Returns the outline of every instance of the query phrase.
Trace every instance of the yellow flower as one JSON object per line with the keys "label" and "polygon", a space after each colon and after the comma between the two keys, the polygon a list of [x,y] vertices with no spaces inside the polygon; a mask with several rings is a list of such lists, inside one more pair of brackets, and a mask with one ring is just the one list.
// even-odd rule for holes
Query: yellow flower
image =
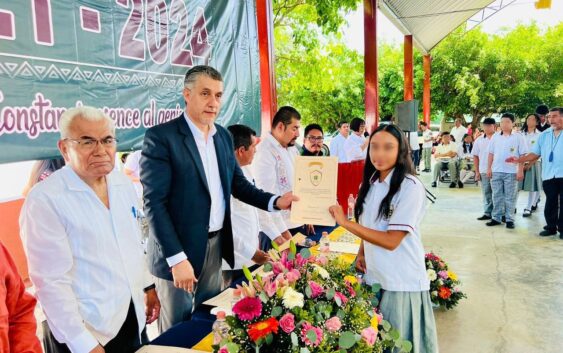
{"label": "yellow flower", "polygon": [[371,327],[373,327],[376,331],[377,333],[378,329],[379,320],[377,316],[378,315],[374,315],[371,320],[370,323]]}
{"label": "yellow flower", "polygon": [[458,279],[458,278],[457,274],[451,271],[448,271],[448,275],[450,279],[451,278],[453,281],[457,281]]}
{"label": "yellow flower", "polygon": [[352,285],[357,283],[357,279],[356,277],[351,275],[348,275],[344,277],[344,280],[351,284],[352,284]]}

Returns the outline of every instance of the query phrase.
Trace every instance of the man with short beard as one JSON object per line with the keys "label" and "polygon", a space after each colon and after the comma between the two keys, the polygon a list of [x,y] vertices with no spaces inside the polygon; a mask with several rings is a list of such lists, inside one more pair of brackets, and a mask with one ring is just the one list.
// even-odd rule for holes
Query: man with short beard
{"label": "man with short beard", "polygon": [[[273,119],[271,132],[267,133],[256,149],[256,154],[252,164],[252,168],[257,187],[267,192],[277,194],[278,192],[285,193],[289,192],[293,189],[294,167],[294,159],[299,153],[295,145],[299,132],[301,115],[294,107],[284,106],[279,109]],[[259,211],[260,222],[262,229],[260,236],[260,248],[266,252],[271,246],[271,240],[280,245],[293,236],[291,235],[303,230],[303,224],[294,224],[290,222],[290,212],[270,213]]]}

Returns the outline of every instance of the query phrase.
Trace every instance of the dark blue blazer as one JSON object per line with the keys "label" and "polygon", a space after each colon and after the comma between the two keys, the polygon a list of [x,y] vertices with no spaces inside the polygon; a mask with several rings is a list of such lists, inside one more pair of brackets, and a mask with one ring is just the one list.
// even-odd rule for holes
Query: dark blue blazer
{"label": "dark blue blazer", "polygon": [[[152,274],[163,279],[172,280],[171,271],[165,259],[184,251],[194,269],[196,276],[200,276],[206,254],[211,204],[211,199],[202,162],[192,133],[183,115],[168,122],[148,129],[145,134],[141,160],[141,181],[143,185],[144,203],[145,210],[150,226],[148,249],[149,268]],[[272,194],[261,191],[248,182],[235,159],[232,138],[228,130],[216,124],[217,133],[213,136],[226,208],[221,240],[222,257],[233,267],[234,263],[233,240],[230,212],[230,198],[231,194],[239,200],[267,211]]]}

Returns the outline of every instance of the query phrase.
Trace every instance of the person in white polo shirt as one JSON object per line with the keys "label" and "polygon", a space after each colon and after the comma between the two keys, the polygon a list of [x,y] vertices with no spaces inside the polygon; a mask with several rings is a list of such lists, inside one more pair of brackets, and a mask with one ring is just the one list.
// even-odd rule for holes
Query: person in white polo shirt
{"label": "person in white polo shirt", "polygon": [[474,144],[472,152],[474,160],[475,172],[475,180],[481,182],[481,187],[483,199],[483,215],[476,220],[489,220],[492,218],[493,204],[491,182],[490,178],[487,175],[489,148],[489,144],[495,132],[496,121],[492,118],[485,118],[482,123],[484,134],[477,138]]}
{"label": "person in white polo shirt", "polygon": [[403,138],[403,132],[395,125],[381,125],[370,135],[368,153],[362,183],[356,203],[355,216],[359,223],[349,221],[339,205],[331,206],[329,210],[338,224],[362,239],[356,263],[357,269],[365,274],[365,280],[368,285],[380,284],[382,289],[380,308],[382,315],[401,333],[403,338],[413,343],[413,352],[426,353],[438,353],[438,347],[435,322],[429,291],[429,280],[426,271],[420,227],[426,208],[426,193],[423,184],[414,176],[415,170],[408,155],[409,149],[407,140]]}
{"label": "person in white polo shirt", "polygon": [[440,145],[436,147],[435,155],[436,161],[434,169],[434,177],[431,186],[436,187],[440,172],[442,168],[442,165],[447,164],[451,179],[450,188],[454,188],[458,183],[460,188],[464,185],[459,181],[458,172],[458,149],[456,144],[452,141],[449,133],[446,131],[442,133]]}
{"label": "person in white polo shirt", "polygon": [[346,153],[344,148],[344,144],[349,135],[349,125],[347,121],[342,121],[338,123],[338,133],[332,140],[330,144],[330,152],[331,156],[336,156],[339,163],[346,163],[347,161]]}
{"label": "person in white polo shirt", "polygon": [[420,124],[421,129],[423,133],[422,138],[423,138],[422,153],[422,159],[424,162],[424,168],[421,172],[431,172],[431,162],[433,142],[433,138],[431,130],[426,122],[422,121]]}
{"label": "person in white polo shirt", "polygon": [[491,179],[491,183],[493,198],[493,208],[492,219],[485,225],[490,226],[500,225],[504,215],[507,228],[512,229],[515,227],[514,220],[514,212],[517,198],[518,188],[518,181],[523,180],[523,165],[520,163],[517,165],[506,162],[506,159],[513,156],[518,157],[528,153],[528,147],[525,139],[523,135],[517,132],[513,132],[513,126],[515,118],[513,114],[509,113],[504,113],[501,117],[501,132],[495,134],[489,144],[489,151],[487,175]]}
{"label": "person in white polo shirt", "polygon": [[468,130],[465,126],[462,125],[462,119],[460,118],[456,118],[458,119],[455,119],[454,127],[452,128],[450,133],[453,137],[454,138],[454,142],[459,145],[462,143],[464,134],[467,134]]}
{"label": "person in white polo shirt", "polygon": [[[224,259],[222,264],[223,284],[224,289],[229,287],[233,281],[236,281],[243,276],[242,269],[244,265],[250,267],[256,264],[263,264],[269,260],[269,255],[259,249],[259,237],[260,227],[258,213],[258,209],[231,196],[231,219],[233,231],[233,241],[235,260],[234,267],[231,267]],[[256,147],[259,141],[256,136],[256,132],[249,127],[244,125],[232,125],[227,128],[233,137],[234,151],[235,157],[244,175],[251,183],[255,183],[250,166],[253,160],[256,151]]]}

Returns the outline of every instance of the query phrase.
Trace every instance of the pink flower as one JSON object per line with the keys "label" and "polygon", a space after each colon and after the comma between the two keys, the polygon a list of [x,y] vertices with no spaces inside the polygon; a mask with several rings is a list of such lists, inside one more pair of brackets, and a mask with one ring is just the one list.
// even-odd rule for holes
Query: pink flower
{"label": "pink flower", "polygon": [[334,332],[338,331],[341,327],[342,325],[340,319],[336,316],[334,316],[326,321],[325,324],[326,327],[328,331],[333,332]]}
{"label": "pink flower", "polygon": [[[301,338],[303,342],[307,345],[316,347],[322,342],[323,338],[323,332],[320,328],[313,326],[310,323],[306,322],[302,324],[301,333]],[[316,334],[316,339],[314,342],[310,341],[306,334],[310,331],[314,331]]]}
{"label": "pink flower", "polygon": [[296,256],[296,260],[295,262],[298,268],[300,268],[307,264],[309,260],[304,258],[303,258],[301,254],[297,254]]}
{"label": "pink flower", "polygon": [[222,346],[219,350],[218,353],[229,353],[227,348],[226,346]]}
{"label": "pink flower", "polygon": [[316,298],[320,296],[324,293],[324,290],[322,286],[313,281],[309,281],[309,283],[308,283],[312,291],[312,295],[311,296],[312,298]]}
{"label": "pink flower", "polygon": [[317,257],[315,262],[318,264],[322,266],[326,266],[328,263],[328,258],[325,256],[320,256],[318,257]]}
{"label": "pink flower", "polygon": [[349,293],[352,298],[356,296],[356,293],[351,284],[347,281],[345,281],[345,285]]}
{"label": "pink flower", "polygon": [[340,299],[342,303],[342,305],[345,305],[347,303],[348,299],[344,294],[337,291],[336,293],[335,291],[335,299],[336,297],[340,298]]}
{"label": "pink flower", "polygon": [[301,276],[300,272],[298,270],[294,269],[292,269],[292,270],[285,274],[285,276],[287,280],[290,284],[295,283]]}
{"label": "pink flower", "polygon": [[369,327],[363,330],[362,329],[361,336],[362,338],[366,343],[370,347],[374,345],[377,338],[377,333],[373,327]]}
{"label": "pink flower", "polygon": [[276,276],[281,273],[284,273],[286,269],[282,263],[280,262],[274,262],[273,264],[272,262],[273,271]]}
{"label": "pink flower", "polygon": [[279,321],[280,326],[284,332],[289,334],[290,333],[295,329],[294,315],[290,313],[285,313],[287,314],[283,315]]}
{"label": "pink flower", "polygon": [[240,320],[249,321],[255,319],[261,315],[262,308],[262,304],[260,298],[255,298],[247,297],[240,300],[234,305],[232,310],[237,316]]}
{"label": "pink flower", "polygon": [[290,261],[288,258],[288,251],[284,251],[286,252],[283,252],[280,262],[287,270],[292,270],[294,267],[293,261]]}
{"label": "pink flower", "polygon": [[264,287],[263,285],[264,290],[268,296],[270,298],[276,294],[277,288],[277,283],[269,278],[268,279],[264,281]]}
{"label": "pink flower", "polygon": [[439,277],[443,278],[441,279],[446,279],[448,278],[448,274],[447,271],[439,271],[438,273]]}

